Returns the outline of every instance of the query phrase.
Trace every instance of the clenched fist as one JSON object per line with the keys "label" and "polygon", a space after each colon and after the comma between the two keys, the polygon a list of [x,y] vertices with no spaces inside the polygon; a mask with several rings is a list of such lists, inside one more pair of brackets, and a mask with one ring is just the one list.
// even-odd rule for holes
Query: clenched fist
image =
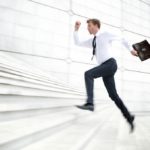
{"label": "clenched fist", "polygon": [[81,23],[80,21],[76,21],[75,24],[75,31],[78,31],[80,27]]}

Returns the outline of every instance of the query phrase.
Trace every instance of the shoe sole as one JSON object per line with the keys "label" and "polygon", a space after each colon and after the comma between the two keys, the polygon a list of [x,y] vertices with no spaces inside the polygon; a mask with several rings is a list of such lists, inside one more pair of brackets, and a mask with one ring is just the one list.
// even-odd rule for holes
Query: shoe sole
{"label": "shoe sole", "polygon": [[89,107],[89,109],[81,107],[76,105],[77,108],[84,110],[94,111],[94,109],[90,109]]}

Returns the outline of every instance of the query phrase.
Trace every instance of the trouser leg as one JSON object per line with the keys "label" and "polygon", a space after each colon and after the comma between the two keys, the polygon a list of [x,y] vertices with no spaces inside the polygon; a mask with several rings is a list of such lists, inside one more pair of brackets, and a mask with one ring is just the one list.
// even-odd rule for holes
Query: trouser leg
{"label": "trouser leg", "polygon": [[94,86],[94,79],[99,77],[106,76],[110,75],[116,71],[116,61],[114,59],[110,59],[109,62],[103,64],[95,67],[89,70],[84,73],[85,82],[87,97],[88,97],[87,99],[87,103],[93,104],[93,100],[94,94],[93,90]]}
{"label": "trouser leg", "polygon": [[116,105],[121,111],[124,117],[128,120],[132,117],[131,116],[128,110],[121,99],[118,95],[116,89],[115,82],[113,74],[112,76],[103,77],[103,81],[106,88],[108,92],[110,98],[114,101]]}

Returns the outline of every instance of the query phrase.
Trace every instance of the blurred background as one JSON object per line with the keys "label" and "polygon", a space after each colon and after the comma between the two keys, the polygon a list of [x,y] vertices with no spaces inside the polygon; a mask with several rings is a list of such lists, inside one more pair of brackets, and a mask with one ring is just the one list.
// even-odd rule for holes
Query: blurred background
{"label": "blurred background", "polygon": [[[138,134],[128,138],[128,127],[126,130],[122,129],[126,124],[122,118],[116,107],[109,98],[101,78],[96,79],[94,83],[94,92],[98,110],[94,117],[90,112],[83,112],[74,108],[73,105],[83,103],[86,98],[84,78],[84,72],[89,69],[97,65],[95,58],[91,62],[92,50],[85,48],[75,46],[73,39],[74,24],[77,19],[82,22],[80,32],[81,39],[89,38],[86,21],[89,18],[96,18],[100,19],[102,24],[101,30],[108,31],[118,35],[122,35],[132,44],[147,39],[150,43],[150,0],[56,0],[0,0],[0,95],[0,150],[21,149],[27,150],[32,149],[40,150],[51,149],[55,150],[60,149],[72,150],[71,144],[75,150],[84,149],[88,150],[92,149],[97,150],[101,148],[110,150],[115,149],[128,149],[132,150],[136,149],[148,150],[150,133],[148,128],[150,119],[150,60],[141,62],[139,58],[132,56],[129,51],[117,42],[112,43],[112,49],[114,52],[114,56],[117,60],[119,68],[115,76],[117,89],[119,94],[131,111],[135,113],[139,118]],[[99,140],[99,144],[92,144],[88,148],[87,143],[100,128],[97,122],[102,123],[105,115],[101,116],[97,115],[103,108],[114,109],[103,113],[108,113],[109,118],[113,114],[120,117],[116,117],[107,123],[105,131],[98,139],[107,139],[101,143]],[[55,139],[49,139],[43,144],[31,144],[46,138],[52,134]],[[74,124],[75,130],[65,131],[61,130]],[[58,127],[62,135],[57,135]],[[90,116],[89,119],[83,117],[82,115]],[[88,123],[87,130],[84,132],[85,127]],[[80,117],[85,118],[84,122]],[[76,147],[72,145],[76,143]],[[84,139],[83,135],[87,136]],[[144,134],[145,136],[141,139]]]}

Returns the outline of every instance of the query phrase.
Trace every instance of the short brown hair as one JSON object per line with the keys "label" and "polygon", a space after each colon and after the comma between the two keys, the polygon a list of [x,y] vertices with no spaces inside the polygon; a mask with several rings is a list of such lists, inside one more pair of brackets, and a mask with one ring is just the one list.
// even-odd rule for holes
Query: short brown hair
{"label": "short brown hair", "polygon": [[93,18],[94,19],[89,19],[88,18],[87,23],[92,22],[93,24],[98,26],[99,29],[101,25],[100,20]]}

